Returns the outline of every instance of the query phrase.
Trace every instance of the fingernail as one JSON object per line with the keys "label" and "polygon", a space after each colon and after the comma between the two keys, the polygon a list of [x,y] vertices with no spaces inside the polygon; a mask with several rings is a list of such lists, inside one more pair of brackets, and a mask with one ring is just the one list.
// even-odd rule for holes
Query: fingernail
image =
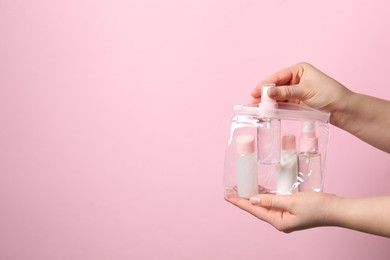
{"label": "fingernail", "polygon": [[279,95],[279,89],[275,88],[277,87],[272,87],[273,88],[270,88],[268,93],[270,94],[268,95],[274,97]]}
{"label": "fingernail", "polygon": [[254,196],[252,197],[250,197],[250,202],[253,203],[260,203],[261,199],[260,197]]}

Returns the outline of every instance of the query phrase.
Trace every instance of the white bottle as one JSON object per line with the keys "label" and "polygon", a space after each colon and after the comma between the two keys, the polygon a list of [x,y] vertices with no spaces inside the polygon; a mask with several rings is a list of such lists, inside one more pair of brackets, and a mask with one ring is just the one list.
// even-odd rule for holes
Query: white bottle
{"label": "white bottle", "polygon": [[278,108],[277,102],[268,96],[268,89],[275,86],[275,84],[263,84],[262,87],[262,94],[261,101],[259,107],[262,113],[266,115],[264,118],[259,119],[259,125],[257,129],[257,145],[258,159],[259,163],[264,164],[276,164],[280,162],[281,150],[280,143],[281,127],[281,123],[279,119],[272,118],[272,116],[267,116],[266,114],[270,113],[271,115],[274,110]]}
{"label": "white bottle", "polygon": [[304,192],[308,192],[315,191],[317,192],[322,191],[323,186],[322,179],[321,155],[318,151],[318,139],[315,134],[315,128],[314,121],[305,121],[302,125],[302,135],[300,141],[300,146],[298,158],[299,172],[300,185],[299,186],[299,191]]}
{"label": "white bottle", "polygon": [[257,163],[255,149],[255,141],[254,136],[250,135],[241,135],[236,137],[236,148],[237,152],[236,157],[236,164],[237,184],[238,196],[242,198],[249,198],[254,195],[259,193],[258,188],[258,184]]}
{"label": "white bottle", "polygon": [[281,161],[278,166],[277,188],[276,193],[281,195],[285,194],[289,194],[296,193],[298,189],[297,190],[298,185],[297,181],[298,173],[298,158],[296,148],[296,139],[294,135],[288,135],[286,136],[282,136],[282,140]]}

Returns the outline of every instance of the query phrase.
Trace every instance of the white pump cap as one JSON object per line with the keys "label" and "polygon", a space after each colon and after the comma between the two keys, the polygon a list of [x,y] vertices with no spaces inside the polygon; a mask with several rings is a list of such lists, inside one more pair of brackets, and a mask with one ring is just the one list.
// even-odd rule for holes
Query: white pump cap
{"label": "white pump cap", "polygon": [[317,152],[318,150],[318,138],[316,138],[315,129],[315,121],[306,121],[302,122],[302,136],[300,142],[300,151],[303,152]]}
{"label": "white pump cap", "polygon": [[259,103],[259,107],[262,108],[266,109],[277,108],[278,106],[276,100],[272,99],[268,96],[268,89],[276,86],[275,85],[274,83],[268,83],[266,84],[262,84],[262,89],[261,102]]}
{"label": "white pump cap", "polygon": [[315,137],[315,126],[314,121],[303,121],[302,124],[302,135],[308,137]]}

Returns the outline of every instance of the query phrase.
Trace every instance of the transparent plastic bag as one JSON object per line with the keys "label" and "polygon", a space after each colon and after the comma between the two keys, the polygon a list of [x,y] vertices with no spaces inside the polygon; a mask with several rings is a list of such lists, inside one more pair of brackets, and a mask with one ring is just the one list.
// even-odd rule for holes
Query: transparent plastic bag
{"label": "transparent plastic bag", "polygon": [[319,192],[323,190],[323,184],[326,156],[329,134],[329,114],[300,105],[289,103],[279,103],[273,106],[254,107],[244,106],[234,106],[231,122],[229,139],[225,157],[224,176],[225,195],[247,198],[259,193],[290,194],[301,191],[312,191]]}

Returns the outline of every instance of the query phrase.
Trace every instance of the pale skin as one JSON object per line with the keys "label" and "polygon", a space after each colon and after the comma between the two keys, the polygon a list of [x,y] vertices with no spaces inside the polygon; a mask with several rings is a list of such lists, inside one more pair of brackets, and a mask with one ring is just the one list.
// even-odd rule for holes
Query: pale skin
{"label": "pale skin", "polygon": [[[338,82],[309,64],[305,63],[300,63],[276,73],[260,83],[275,83],[277,87],[269,89],[268,95],[277,100],[304,104],[310,107],[330,113],[330,122],[334,125],[349,132],[369,144],[390,154],[390,101],[385,100],[353,92]],[[310,228],[325,226],[338,226],[381,236],[390,237],[390,197],[356,198],[343,198],[332,194],[308,192],[301,192],[289,195],[257,194],[249,200],[229,197],[224,198],[231,203],[260,219],[267,222],[279,230],[287,233]],[[251,93],[253,98],[249,104],[253,105],[258,104],[261,98],[261,89],[259,84]]]}

